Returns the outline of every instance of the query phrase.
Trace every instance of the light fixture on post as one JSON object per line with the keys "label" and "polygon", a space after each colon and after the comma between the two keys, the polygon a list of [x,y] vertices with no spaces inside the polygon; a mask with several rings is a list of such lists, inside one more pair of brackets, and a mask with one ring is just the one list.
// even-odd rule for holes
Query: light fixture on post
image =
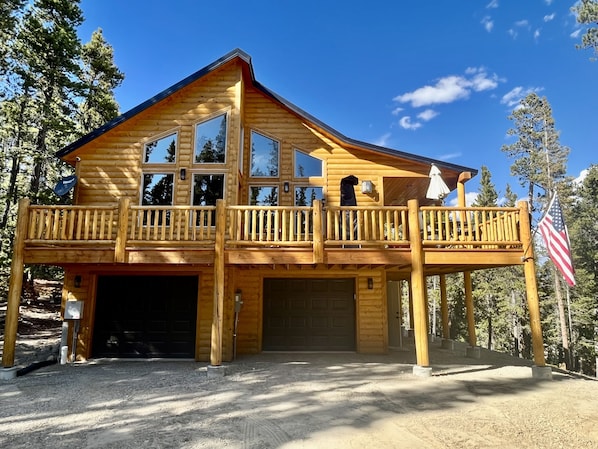
{"label": "light fixture on post", "polygon": [[180,171],[180,180],[185,180],[186,178],[186,170],[185,168],[181,168]]}
{"label": "light fixture on post", "polygon": [[288,181],[285,181],[283,184],[283,190],[285,193],[289,193],[290,189],[290,185]]}
{"label": "light fixture on post", "polygon": [[361,192],[365,194],[369,194],[373,193],[374,188],[371,180],[364,180],[363,182],[362,180],[361,191]]}

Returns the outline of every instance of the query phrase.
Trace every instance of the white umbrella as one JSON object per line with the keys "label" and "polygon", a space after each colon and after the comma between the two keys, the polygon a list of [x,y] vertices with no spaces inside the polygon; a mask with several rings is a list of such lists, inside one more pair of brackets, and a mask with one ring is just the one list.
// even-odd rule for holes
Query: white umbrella
{"label": "white umbrella", "polygon": [[441,176],[441,172],[436,165],[432,164],[431,169],[429,175],[430,179],[430,183],[427,191],[426,198],[434,200],[440,200],[447,196],[450,192],[450,190],[444,181]]}

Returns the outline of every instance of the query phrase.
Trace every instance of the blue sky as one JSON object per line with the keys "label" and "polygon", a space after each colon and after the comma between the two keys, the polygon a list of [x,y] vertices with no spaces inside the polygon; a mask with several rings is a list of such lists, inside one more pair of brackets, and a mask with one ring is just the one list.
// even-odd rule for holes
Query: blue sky
{"label": "blue sky", "polygon": [[[547,98],[551,105],[561,143],[571,148],[568,173],[576,178],[583,169],[598,162],[598,62],[590,62],[591,52],[576,49],[582,32],[570,10],[575,0],[386,1],[266,0],[243,1],[221,0],[214,2],[187,0],[82,0],[81,5],[86,21],[80,29],[80,38],[86,43],[95,29],[102,28],[106,39],[114,49],[116,64],[127,77],[115,94],[123,113],[238,47],[251,55],[257,80],[283,97],[349,137],[403,151],[479,169],[486,164],[500,196],[508,183],[522,198],[526,193],[510,173],[511,160],[500,150],[502,145],[514,142],[506,133],[513,123],[507,118],[522,97],[532,91]],[[467,193],[477,191],[479,175],[466,185]]]}

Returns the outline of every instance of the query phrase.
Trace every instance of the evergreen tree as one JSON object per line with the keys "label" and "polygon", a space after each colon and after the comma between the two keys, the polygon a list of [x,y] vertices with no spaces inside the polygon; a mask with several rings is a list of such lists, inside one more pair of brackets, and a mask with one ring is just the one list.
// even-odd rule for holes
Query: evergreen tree
{"label": "evergreen tree", "polygon": [[589,170],[582,184],[576,189],[575,206],[571,210],[569,231],[575,267],[576,287],[571,290],[571,308],[572,334],[580,364],[579,369],[586,374],[596,375],[596,362],[598,339],[598,268],[598,223],[595,218],[598,214],[598,205],[595,200],[598,196],[598,166],[594,165]]}
{"label": "evergreen tree", "polygon": [[82,93],[83,99],[79,105],[78,127],[83,135],[87,133],[116,117],[119,111],[118,104],[115,100],[113,92],[124,80],[124,76],[114,64],[112,47],[105,40],[100,28],[93,33],[90,41],[82,47],[81,54],[82,68],[81,73]]}
{"label": "evergreen tree", "polygon": [[595,25],[598,25],[598,1],[594,0],[580,0],[572,9],[577,16],[577,22],[581,24],[591,25],[582,37],[582,43],[577,47],[584,49],[593,49],[595,54],[598,55],[598,27]]}
{"label": "evergreen tree", "polygon": [[49,161],[53,157],[53,153],[72,138],[74,99],[80,88],[79,80],[80,69],[78,62],[81,45],[75,29],[84,21],[78,0],[35,0],[31,8],[26,11],[23,20],[23,24],[16,41],[14,58],[17,63],[16,72],[22,82],[22,91],[31,94],[35,108],[33,130],[32,166],[30,176],[29,195],[33,203],[39,202],[45,192],[45,180],[55,181],[57,175]]}
{"label": "evergreen tree", "polygon": [[[559,141],[559,133],[556,129],[551,107],[545,97],[540,98],[533,92],[522,100],[519,105],[508,118],[514,122],[514,127],[508,130],[506,134],[517,137],[517,141],[509,145],[503,145],[502,149],[509,157],[514,159],[511,169],[511,173],[518,178],[523,187],[527,186],[531,212],[537,211],[534,204],[536,192],[541,199],[543,203],[547,202],[556,185],[565,180],[567,158],[569,153],[569,148],[561,145]],[[539,186],[543,191],[542,195],[534,189]]]}

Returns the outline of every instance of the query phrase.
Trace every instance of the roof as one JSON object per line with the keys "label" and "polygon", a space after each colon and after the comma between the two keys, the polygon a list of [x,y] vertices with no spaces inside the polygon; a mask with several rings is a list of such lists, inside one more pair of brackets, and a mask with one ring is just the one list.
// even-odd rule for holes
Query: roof
{"label": "roof", "polygon": [[440,167],[459,172],[471,172],[473,176],[479,172],[475,169],[425,157],[349,138],[264,86],[255,79],[251,58],[246,52],[237,48],[205,67],[192,74],[149,99],[73,142],[56,153],[56,157],[64,157],[131,118],[213,71],[235,59],[239,58],[247,64],[253,86],[286,108],[334,136],[345,144],[362,148],[367,150],[426,164],[434,164]]}

